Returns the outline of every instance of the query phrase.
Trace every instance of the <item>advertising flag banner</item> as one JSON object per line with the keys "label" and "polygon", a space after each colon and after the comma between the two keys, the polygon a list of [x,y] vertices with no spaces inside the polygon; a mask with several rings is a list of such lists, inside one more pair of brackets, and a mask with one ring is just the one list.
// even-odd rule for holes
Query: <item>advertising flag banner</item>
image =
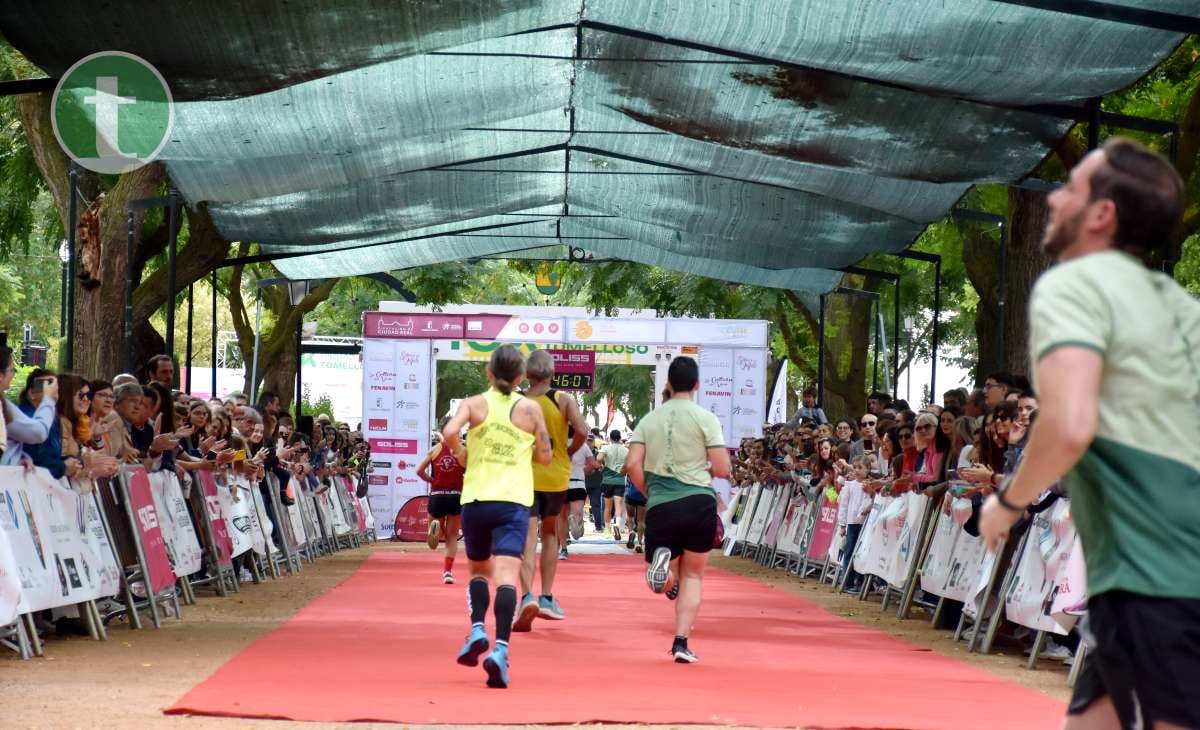
{"label": "advertising flag banner", "polygon": [[737,442],[732,440],[733,436],[734,350],[722,348],[705,348],[700,351],[698,360],[700,385],[696,398],[697,404],[716,415],[726,438],[726,446],[736,446]]}
{"label": "advertising flag banner", "polygon": [[737,446],[743,438],[759,438],[762,434],[762,427],[765,420],[764,408],[765,400],[765,375],[767,350],[743,348],[733,351],[731,425],[731,430],[725,432],[730,441],[728,445]]}
{"label": "advertising flag banner", "polygon": [[147,566],[150,588],[156,594],[174,584],[177,578],[171,566],[166,543],[159,526],[162,519],[156,508],[148,475],[142,467],[126,467],[122,476],[127,486],[130,504],[134,517],[134,526],[138,534]]}
{"label": "advertising flag banner", "polygon": [[823,492],[820,498],[817,516],[810,541],[807,555],[810,559],[819,560],[825,560],[837,530],[837,503],[829,503]]}
{"label": "advertising flag banner", "polygon": [[768,408],[767,423],[785,423],[787,419],[787,380],[788,360],[783,360],[780,366],[772,392],[771,400]]}

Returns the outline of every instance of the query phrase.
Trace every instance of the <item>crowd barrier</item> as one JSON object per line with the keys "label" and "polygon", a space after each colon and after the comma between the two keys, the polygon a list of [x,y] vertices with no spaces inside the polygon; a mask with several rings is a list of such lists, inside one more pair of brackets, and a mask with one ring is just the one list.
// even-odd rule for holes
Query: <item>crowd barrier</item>
{"label": "crowd barrier", "polygon": [[0,644],[18,652],[23,659],[43,654],[33,615],[48,610],[56,617],[79,617],[94,640],[107,639],[106,625],[116,616],[126,615],[131,629],[142,629],[144,613],[157,629],[165,616],[183,619],[183,605],[195,604],[197,590],[209,590],[222,597],[242,590],[238,566],[248,571],[255,583],[301,572],[303,562],[376,540],[374,519],[366,499],[357,497],[358,481],[353,477],[331,477],[320,481],[289,479],[283,499],[276,475],[267,474],[265,491],[241,476],[228,477],[197,470],[184,485],[172,471],[147,472],[140,466],[123,466],[116,477],[99,479],[53,479],[46,470],[0,466]]}
{"label": "crowd barrier", "polygon": [[[989,653],[1002,618],[1036,633],[1027,665],[1032,668],[1048,634],[1066,635],[1086,609],[1086,576],[1081,548],[1070,517],[1070,501],[1062,498],[1014,532],[1016,540],[996,554],[989,553],[981,540],[962,529],[972,511],[971,501],[954,495],[947,489],[934,488],[935,499],[915,492],[875,497],[851,559],[854,570],[864,576],[858,598],[865,601],[878,590],[883,611],[895,600],[899,618],[907,618],[920,590],[937,626],[948,601],[962,602],[964,608],[954,634],[955,641],[968,640],[968,650]],[[724,553],[752,559],[763,565],[844,589],[847,576],[841,574],[843,539],[837,526],[837,504],[824,493],[791,484],[754,484],[734,491],[721,516],[725,529]],[[1070,673],[1072,682],[1082,664],[1083,643]]]}

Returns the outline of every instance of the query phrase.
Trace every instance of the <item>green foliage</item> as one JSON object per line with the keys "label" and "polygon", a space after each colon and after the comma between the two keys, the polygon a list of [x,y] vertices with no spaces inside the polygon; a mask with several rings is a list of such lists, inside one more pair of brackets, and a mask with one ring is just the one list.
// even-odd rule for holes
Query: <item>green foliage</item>
{"label": "green foliage", "polygon": [[[584,393],[582,398],[585,411],[594,412],[603,397],[611,396],[615,409],[621,412],[631,426],[652,410],[655,403],[653,367],[645,366],[615,365],[598,365],[596,369],[595,387],[592,392]],[[599,413],[599,426],[603,426],[607,413]]]}
{"label": "green foliage", "polygon": [[[24,389],[29,375],[34,368],[30,366],[21,365],[18,361],[13,363],[16,370],[8,390],[4,394],[5,397],[16,403],[20,391]],[[16,351],[13,358],[17,357]]]}
{"label": "green foliage", "polygon": [[302,401],[303,406],[302,411],[304,415],[309,415],[315,418],[321,414],[327,415],[331,420],[336,421],[333,410],[333,406],[330,397],[324,393],[314,401],[311,398],[311,388],[306,385],[303,388]]}
{"label": "green foliage", "polygon": [[478,362],[456,361],[442,361],[437,364],[437,400],[435,413],[439,418],[448,413],[451,400],[464,398],[484,392],[488,387],[484,364]]}

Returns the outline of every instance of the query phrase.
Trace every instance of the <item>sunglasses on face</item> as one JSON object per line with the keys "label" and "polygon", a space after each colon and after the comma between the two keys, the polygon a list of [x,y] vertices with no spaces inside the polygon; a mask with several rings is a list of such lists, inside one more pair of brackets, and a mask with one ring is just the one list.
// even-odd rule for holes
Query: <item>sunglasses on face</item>
{"label": "sunglasses on face", "polygon": [[874,421],[861,421],[859,425],[863,428],[874,427],[877,423]]}
{"label": "sunglasses on face", "polygon": [[904,439],[911,439],[913,436],[912,432],[902,432],[899,434],[899,438],[903,440]]}
{"label": "sunglasses on face", "polygon": [[921,431],[932,430],[936,427],[930,423],[925,425],[919,426],[914,430]]}
{"label": "sunglasses on face", "polygon": [[76,394],[76,397],[81,399],[91,401],[94,395],[90,392],[80,392]]}

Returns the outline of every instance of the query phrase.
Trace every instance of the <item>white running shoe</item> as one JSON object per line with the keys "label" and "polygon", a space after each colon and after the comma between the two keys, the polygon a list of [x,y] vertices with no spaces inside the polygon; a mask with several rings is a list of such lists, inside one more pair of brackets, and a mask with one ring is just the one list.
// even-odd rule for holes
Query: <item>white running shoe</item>
{"label": "white running shoe", "polygon": [[450,571],[445,571],[442,576],[444,584],[455,584],[455,579],[453,573]]}
{"label": "white running shoe", "polygon": [[668,580],[671,557],[670,547],[659,547],[655,551],[647,568],[646,575],[647,584],[654,593],[662,593]]}

